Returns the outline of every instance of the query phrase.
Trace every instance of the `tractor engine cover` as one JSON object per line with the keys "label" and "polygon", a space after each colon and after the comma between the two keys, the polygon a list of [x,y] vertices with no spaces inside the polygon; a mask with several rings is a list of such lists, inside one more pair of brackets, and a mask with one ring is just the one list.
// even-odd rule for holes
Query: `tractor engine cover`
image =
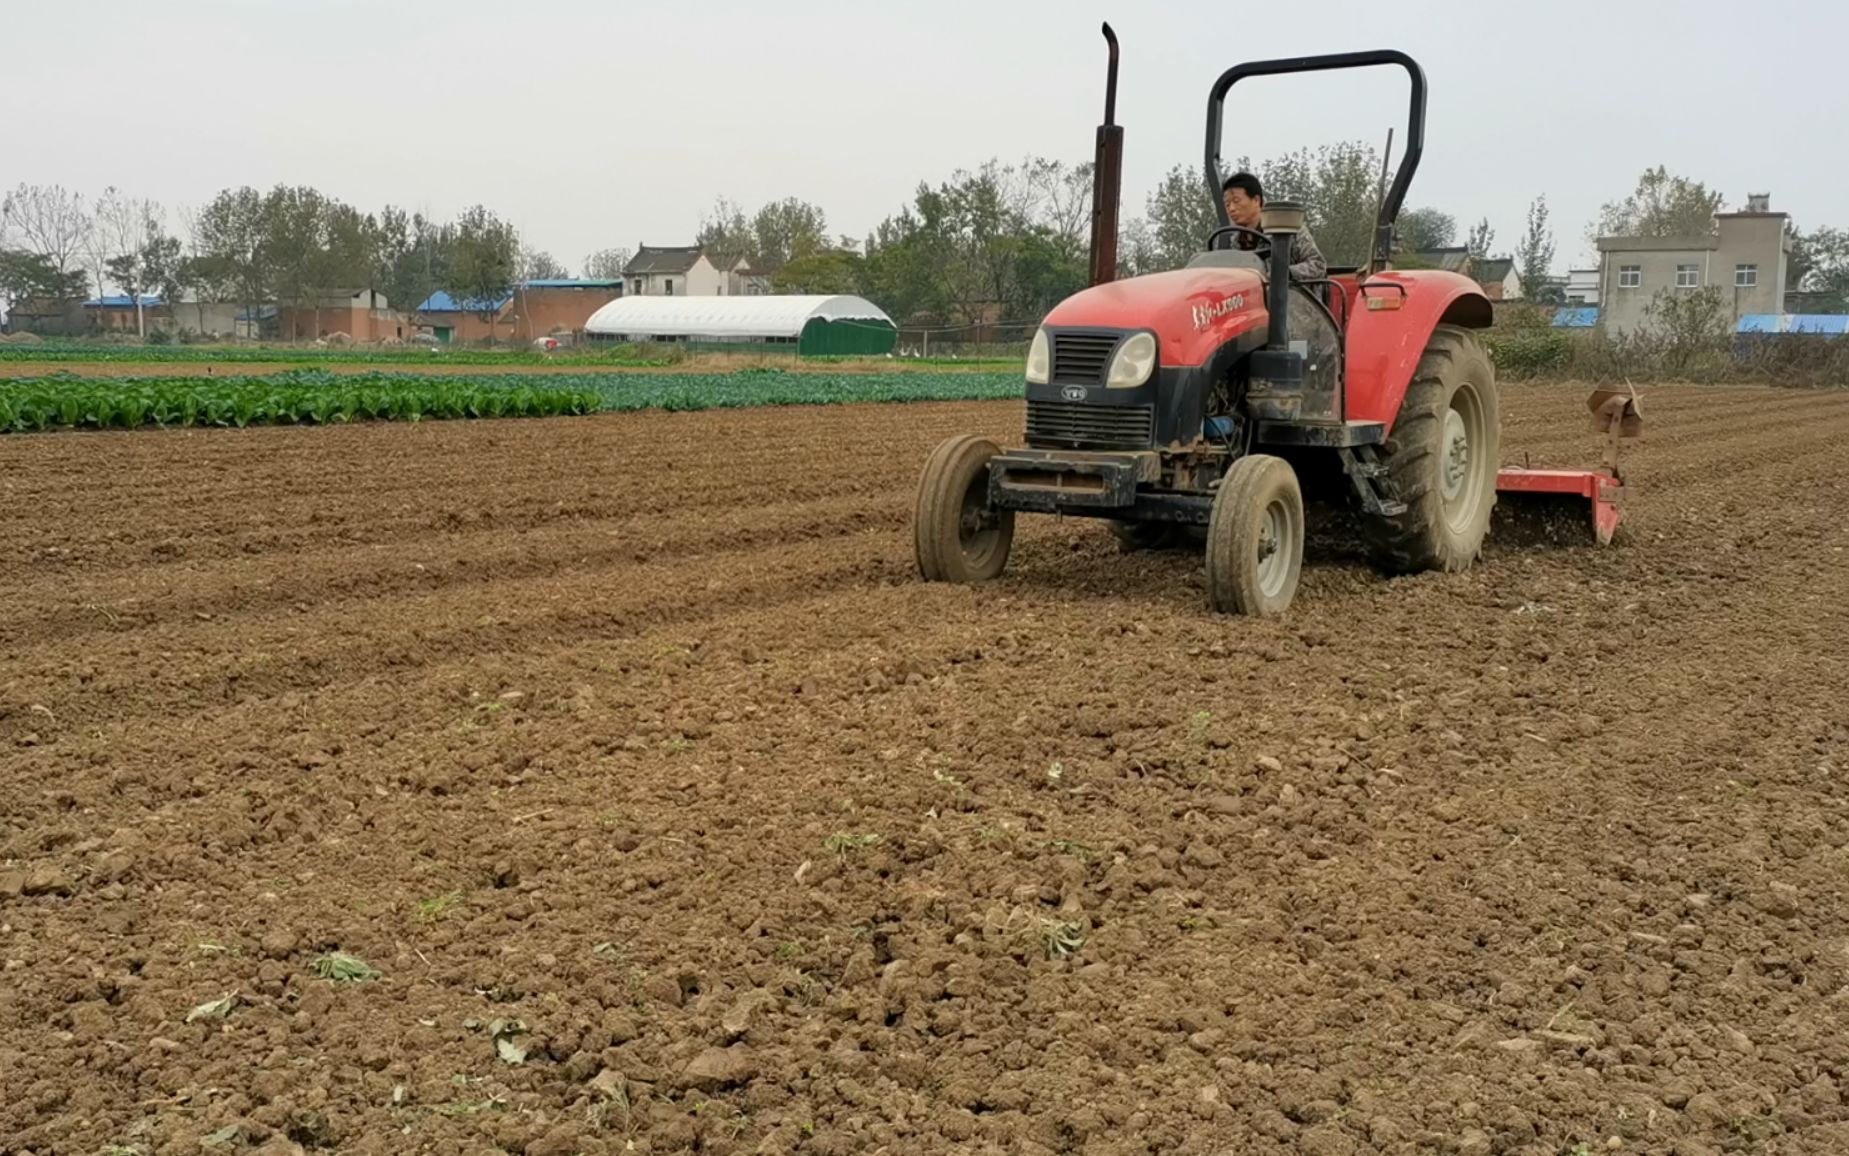
{"label": "tractor engine cover", "polygon": [[[1268,320],[1261,275],[1250,268],[1190,268],[1115,281],[1081,291],[1051,310],[1044,324],[1050,345],[1049,381],[1026,386],[1028,444],[1048,448],[1115,450],[1189,446],[1198,441],[1215,385],[1227,378],[1240,358],[1264,344]],[[1157,363],[1148,380],[1136,386],[1113,388],[1105,385],[1118,345],[1137,332],[1150,332],[1157,340]]]}
{"label": "tractor engine cover", "polygon": [[1044,321],[1049,329],[1087,328],[1153,332],[1159,342],[1158,364],[1164,367],[1198,367],[1225,342],[1256,327],[1262,330],[1267,321],[1263,276],[1255,269],[1239,267],[1195,267],[1114,281],[1080,291],[1056,306]]}

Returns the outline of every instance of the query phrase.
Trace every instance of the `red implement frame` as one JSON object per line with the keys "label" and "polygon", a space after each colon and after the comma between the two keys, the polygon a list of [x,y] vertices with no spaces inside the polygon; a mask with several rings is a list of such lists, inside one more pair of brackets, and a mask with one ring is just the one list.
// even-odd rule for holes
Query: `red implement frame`
{"label": "red implement frame", "polygon": [[1591,470],[1534,469],[1525,467],[1505,467],[1498,472],[1497,491],[1515,494],[1547,494],[1583,499],[1589,503],[1592,527],[1599,546],[1610,545],[1624,514],[1619,503],[1626,493],[1618,463],[1620,447],[1626,441],[1642,436],[1642,419],[1636,391],[1627,381],[1624,389],[1598,388],[1587,400],[1592,430],[1605,436],[1607,446],[1599,469]]}
{"label": "red implement frame", "polygon": [[1619,502],[1624,495],[1624,488],[1617,478],[1597,471],[1583,470],[1531,469],[1508,467],[1498,473],[1497,487],[1499,491],[1519,493],[1543,493],[1582,497],[1590,502],[1594,532],[1600,545],[1609,545],[1624,516]]}

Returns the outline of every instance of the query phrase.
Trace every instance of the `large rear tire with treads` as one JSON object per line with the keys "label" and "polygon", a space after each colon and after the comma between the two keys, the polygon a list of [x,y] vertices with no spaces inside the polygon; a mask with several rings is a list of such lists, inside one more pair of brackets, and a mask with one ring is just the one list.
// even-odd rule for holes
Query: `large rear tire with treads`
{"label": "large rear tire with treads", "polygon": [[1415,371],[1381,457],[1394,494],[1406,507],[1399,515],[1366,518],[1370,552],[1377,566],[1391,573],[1464,570],[1480,556],[1495,503],[1500,441],[1500,409],[1493,365],[1474,331],[1443,323],[1436,328]]}

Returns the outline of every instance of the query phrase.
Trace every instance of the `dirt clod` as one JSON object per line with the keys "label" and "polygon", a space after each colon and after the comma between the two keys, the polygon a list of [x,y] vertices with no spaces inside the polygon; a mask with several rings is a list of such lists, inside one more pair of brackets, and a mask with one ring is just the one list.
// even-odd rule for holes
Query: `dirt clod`
{"label": "dirt clod", "polygon": [[69,874],[61,868],[50,866],[42,866],[34,868],[27,873],[23,881],[22,888],[23,894],[27,896],[69,896],[75,891],[75,885]]}
{"label": "dirt clod", "polygon": [[682,1071],[683,1082],[690,1088],[711,1092],[743,1084],[756,1075],[757,1065],[751,1050],[741,1045],[726,1048],[709,1048],[690,1060]]}
{"label": "dirt clod", "polygon": [[1771,883],[1755,896],[1754,902],[1763,912],[1774,917],[1783,919],[1795,917],[1800,911],[1800,893],[1797,887],[1783,883]]}

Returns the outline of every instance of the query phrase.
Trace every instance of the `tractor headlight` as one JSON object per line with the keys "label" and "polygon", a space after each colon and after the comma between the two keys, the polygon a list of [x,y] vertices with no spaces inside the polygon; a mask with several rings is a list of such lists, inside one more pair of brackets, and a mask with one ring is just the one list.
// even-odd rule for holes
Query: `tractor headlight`
{"label": "tractor headlight", "polygon": [[1106,380],[1107,388],[1134,388],[1148,381],[1154,369],[1157,355],[1157,344],[1153,334],[1140,331],[1121,343],[1111,361]]}
{"label": "tractor headlight", "polygon": [[1026,361],[1025,378],[1028,383],[1043,385],[1050,381],[1050,363],[1049,342],[1045,329],[1039,329],[1036,333],[1030,345]]}

